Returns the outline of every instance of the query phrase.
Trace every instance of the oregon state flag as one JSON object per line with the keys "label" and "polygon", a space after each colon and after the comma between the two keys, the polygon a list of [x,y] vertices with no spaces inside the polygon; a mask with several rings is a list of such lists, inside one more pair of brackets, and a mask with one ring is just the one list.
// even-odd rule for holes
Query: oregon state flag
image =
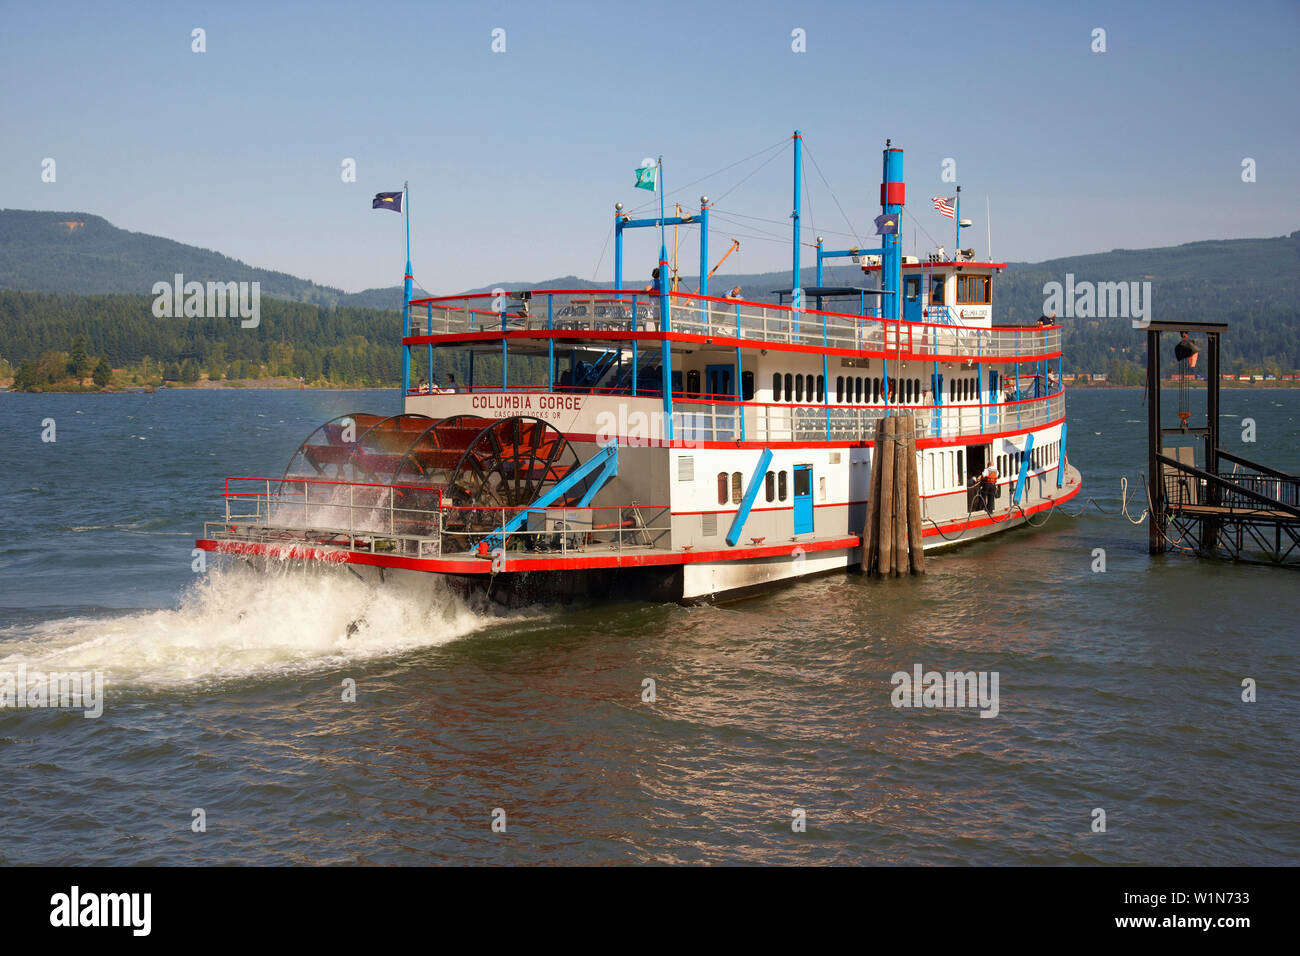
{"label": "oregon state flag", "polygon": [[391,209],[400,213],[402,206],[402,200],[403,194],[400,190],[396,192],[381,192],[376,194],[372,202],[372,208],[379,209]]}

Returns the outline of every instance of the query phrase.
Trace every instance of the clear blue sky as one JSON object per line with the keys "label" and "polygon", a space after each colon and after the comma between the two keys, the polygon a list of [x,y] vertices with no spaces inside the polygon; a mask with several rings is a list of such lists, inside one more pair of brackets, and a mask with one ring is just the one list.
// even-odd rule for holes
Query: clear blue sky
{"label": "clear blue sky", "polygon": [[[411,183],[414,273],[433,292],[572,274],[594,277],[616,201],[643,203],[651,194],[630,188],[641,157],[663,154],[669,192],[786,138],[800,128],[835,197],[809,162],[805,233],[848,243],[836,197],[863,237],[877,212],[881,149],[887,136],[906,150],[909,210],[936,239],[951,245],[951,225],[930,208],[929,197],[953,192],[939,177],[943,158],[954,157],[971,227],[962,240],[985,253],[985,195],[991,198],[994,255],[1016,261],[1214,238],[1282,235],[1300,228],[1299,5],[1294,1],[1247,3],[875,3],[759,2],[291,3],[21,3],[5,0],[0,49],[0,207],[94,212],[127,229],[158,234],[353,291],[399,283],[404,249],[399,216],[369,209],[373,193]],[[775,221],[716,222],[714,259],[735,234],[743,245],[725,269],[755,272],[789,266],[790,247],[763,234],[787,235],[792,173],[787,150],[721,200],[717,208]],[[680,197],[694,206],[702,190],[720,198],[768,154],[684,189]],[[629,276],[644,279],[658,244],[644,229],[628,242]],[[57,160],[57,183],[40,182],[42,158]],[[907,222],[906,251],[931,245]],[[1257,183],[1240,180],[1244,157],[1257,160]],[[1095,27],[1106,29],[1107,53],[1090,52]],[[341,182],[341,162],[356,159],[357,183]],[[206,30],[206,53],[190,52],[194,27]],[[806,30],[807,53],[791,52],[793,29]],[[506,30],[506,53],[493,54],[491,31]],[[612,277],[612,250],[606,250],[598,278]],[[697,257],[693,230],[682,255]]]}

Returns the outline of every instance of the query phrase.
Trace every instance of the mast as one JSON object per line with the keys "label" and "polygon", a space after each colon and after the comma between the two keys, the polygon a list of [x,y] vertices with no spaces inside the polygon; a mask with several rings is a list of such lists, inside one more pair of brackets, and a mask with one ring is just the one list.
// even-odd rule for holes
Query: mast
{"label": "mast", "polygon": [[[658,292],[660,303],[660,332],[666,333],[671,331],[670,301],[668,291],[667,275],[668,263],[667,259],[664,200],[665,191],[662,179],[662,156],[659,156],[657,166],[657,183],[660,193],[661,214],[659,220],[661,236],[661,246],[659,260]],[[670,342],[665,335],[661,342],[662,388],[664,415],[664,434],[666,439],[671,441],[673,436],[673,407],[671,353]]]}
{"label": "mast", "polygon": [[[793,211],[791,215],[793,222],[793,258],[792,307],[797,310],[802,307],[801,271],[800,222],[801,162],[801,134],[799,130],[793,132],[794,150],[793,184],[794,196]],[[796,332],[798,319],[797,314],[794,318]]]}
{"label": "mast", "polygon": [[[410,335],[410,301],[413,289],[413,281],[410,248],[409,207],[409,182],[404,182],[403,191],[403,209],[405,220],[406,244],[406,256],[402,313],[402,333],[404,337]],[[403,402],[410,389],[410,349],[404,345],[402,352],[402,376]]]}

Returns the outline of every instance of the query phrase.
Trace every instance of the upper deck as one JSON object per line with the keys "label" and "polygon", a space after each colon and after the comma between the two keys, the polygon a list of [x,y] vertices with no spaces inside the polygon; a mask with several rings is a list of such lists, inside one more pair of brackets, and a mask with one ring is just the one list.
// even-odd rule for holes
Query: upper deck
{"label": "upper deck", "polygon": [[403,340],[404,346],[470,343],[477,341],[530,339],[603,344],[646,340],[729,346],[753,349],[771,348],[857,357],[948,362],[973,360],[996,363],[1052,359],[1061,356],[1060,326],[997,326],[963,321],[949,310],[932,312],[944,321],[914,321],[884,318],[868,307],[855,314],[677,292],[667,293],[668,315],[665,322],[658,293],[591,289],[587,290],[525,290],[415,299],[410,302],[410,326]]}

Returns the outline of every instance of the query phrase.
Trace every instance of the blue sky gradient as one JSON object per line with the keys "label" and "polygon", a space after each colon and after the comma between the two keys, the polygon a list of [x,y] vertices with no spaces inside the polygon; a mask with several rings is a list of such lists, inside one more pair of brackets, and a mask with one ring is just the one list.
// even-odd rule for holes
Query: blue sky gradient
{"label": "blue sky gradient", "polygon": [[[986,253],[985,196],[991,203],[993,253],[1001,260],[1026,260],[1217,238],[1282,235],[1300,228],[1297,2],[1148,4],[708,2],[620,3],[261,3],[19,4],[6,0],[0,37],[0,207],[88,211],[127,229],[162,235],[349,290],[400,283],[404,239],[398,216],[369,209],[372,193],[411,183],[414,273],[434,293],[564,275],[612,279],[612,248],[606,247],[614,203],[643,204],[651,195],[631,187],[641,157],[663,154],[669,195],[695,207],[702,191],[721,198],[711,242],[716,260],[734,235],[743,245],[725,269],[750,273],[789,266],[790,149],[688,184],[801,131],[822,174],[806,161],[805,235],[848,245],[851,230],[868,239],[878,202],[881,149],[887,137],[906,150],[909,211],[930,236],[906,222],[905,251],[928,252],[932,238],[951,247],[952,225],[930,207],[929,197],[953,192],[939,177],[944,157],[954,158],[971,227],[962,242]],[[628,238],[628,275],[639,282],[657,255],[657,238],[642,230]],[[45,156],[57,161],[57,183],[40,181]],[[206,53],[190,52],[194,27],[206,30]],[[491,52],[492,29],[506,30],[506,53]],[[356,159],[357,183],[341,182],[341,163]],[[1107,52],[1090,51],[1095,27],[1106,29]],[[806,30],[807,53],[791,52],[794,28]],[[1257,161],[1257,182],[1240,179],[1245,156]],[[687,263],[698,261],[693,230],[681,246]]]}

